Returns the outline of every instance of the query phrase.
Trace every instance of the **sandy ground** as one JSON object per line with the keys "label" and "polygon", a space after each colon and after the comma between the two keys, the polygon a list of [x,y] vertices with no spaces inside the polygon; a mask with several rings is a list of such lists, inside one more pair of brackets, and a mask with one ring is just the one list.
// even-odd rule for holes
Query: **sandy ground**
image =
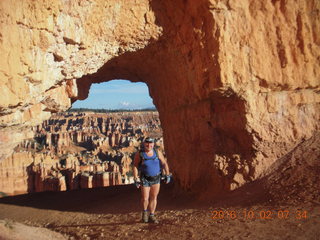
{"label": "sandy ground", "polygon": [[18,240],[22,239],[29,240],[39,239],[44,240],[49,240],[53,239],[60,240],[66,240],[67,238],[68,237],[62,235],[62,234],[43,228],[29,226],[9,220],[5,219],[7,220],[0,220],[0,239],[9,240]]}
{"label": "sandy ground", "polygon": [[[70,239],[227,239],[303,239],[320,240],[320,138],[319,134],[313,138],[300,144],[290,153],[270,168],[270,172],[266,177],[212,201],[208,202],[195,201],[191,196],[185,195],[178,196],[174,194],[174,184],[162,185],[158,203],[157,217],[161,220],[159,224],[145,224],[140,222],[141,215],[139,205],[140,192],[133,185],[119,186],[97,189],[89,189],[67,192],[49,192],[0,198],[0,239],[37,239],[29,237],[36,232],[41,240],[41,233],[50,238],[56,231],[63,235],[52,236],[51,240],[59,237]],[[19,232],[19,227],[13,227],[16,223],[22,229],[27,226],[33,227]]]}
{"label": "sandy ground", "polygon": [[[313,204],[302,204],[298,206],[293,206],[284,204],[276,206],[272,204],[234,205],[224,206],[220,204],[213,204],[209,206],[196,206],[194,202],[190,204],[179,204],[180,200],[176,200],[167,195],[171,189],[163,189],[159,201],[158,217],[160,221],[159,225],[141,223],[138,205],[139,196],[133,186],[125,186],[114,190],[121,192],[119,197],[106,189],[95,189],[95,191],[81,191],[66,195],[59,193],[39,194],[14,201],[9,204],[0,204],[0,216],[7,221],[17,221],[29,226],[42,227],[65,234],[71,239],[315,239],[319,239],[320,233],[320,206]],[[122,198],[121,194],[130,193],[130,197]],[[194,205],[184,207],[183,205]],[[38,202],[42,202],[39,207]]]}

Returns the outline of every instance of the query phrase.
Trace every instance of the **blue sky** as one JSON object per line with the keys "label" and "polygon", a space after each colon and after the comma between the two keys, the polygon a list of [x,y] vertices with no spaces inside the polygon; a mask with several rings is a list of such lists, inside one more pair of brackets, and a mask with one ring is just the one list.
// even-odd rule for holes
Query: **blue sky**
{"label": "blue sky", "polygon": [[95,108],[102,109],[100,108],[109,109],[137,109],[154,107],[152,99],[149,95],[149,91],[147,85],[141,82],[135,83],[125,80],[114,80],[98,84],[92,84],[90,89],[88,98],[82,101],[79,100],[72,104],[72,108]]}

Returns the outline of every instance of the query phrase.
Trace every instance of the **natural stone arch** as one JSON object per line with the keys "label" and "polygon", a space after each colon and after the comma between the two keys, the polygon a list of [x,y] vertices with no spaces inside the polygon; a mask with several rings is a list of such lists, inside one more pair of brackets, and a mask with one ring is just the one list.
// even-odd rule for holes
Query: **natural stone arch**
{"label": "natural stone arch", "polygon": [[[133,81],[145,82],[149,88],[150,94],[158,111],[164,132],[164,136],[168,158],[174,172],[181,185],[185,188],[202,190],[207,187],[213,193],[229,189],[238,164],[242,165],[241,171],[246,171],[243,181],[250,181],[254,171],[250,162],[252,155],[251,148],[252,140],[245,130],[246,120],[243,115],[245,111],[244,101],[235,94],[232,90],[211,92],[208,97],[204,92],[202,97],[195,98],[192,86],[183,86],[181,78],[185,78],[187,74],[195,74],[189,70],[187,65],[182,64],[185,60],[182,55],[174,57],[164,52],[161,45],[154,43],[139,51],[126,53],[109,61],[95,73],[84,77],[77,80],[78,92],[78,99],[85,99],[88,95],[91,83],[99,83],[116,79],[129,79]],[[220,164],[227,172],[228,178],[219,172],[216,164],[222,160],[226,161]],[[224,114],[232,116],[234,121],[222,123]],[[224,105],[232,111],[220,109]],[[217,158],[216,154],[223,155],[222,159]],[[239,163],[229,163],[237,159]],[[174,62],[180,57],[181,61]],[[233,129],[232,124],[238,125]],[[190,90],[190,95],[185,93]],[[220,118],[215,114],[221,114]],[[241,143],[241,139],[246,140]]]}
{"label": "natural stone arch", "polygon": [[[10,52],[20,57],[8,60],[9,64],[21,66],[29,78],[23,82],[15,72],[4,69],[4,84],[11,92],[3,102],[1,108],[2,136],[7,136],[7,142],[14,142],[12,131],[20,131],[22,126],[35,124],[26,113],[39,120],[49,117],[48,112],[63,110],[69,107],[70,103],[65,104],[61,99],[84,99],[90,83],[120,78],[146,82],[161,118],[169,161],[181,186],[194,191],[215,194],[222,191],[235,188],[262,175],[274,161],[292,149],[299,141],[312,135],[319,127],[319,63],[317,59],[320,53],[318,22],[320,6],[317,1],[303,1],[288,3],[281,1],[186,1],[147,1],[135,2],[113,1],[107,2],[97,0],[78,4],[71,1],[65,7],[55,1],[42,4],[30,3],[32,9],[16,6],[17,12],[24,8],[34,19],[26,21],[12,14],[13,25],[11,36],[14,41],[15,31],[25,28],[34,32],[30,42],[26,36],[24,43],[31,48],[37,63],[25,61],[25,54],[20,52],[19,44]],[[36,97],[29,97],[16,91],[13,86],[18,84],[20,79],[24,86],[32,85],[33,91],[41,93]],[[50,18],[52,11],[57,17],[57,30],[40,19],[42,12]],[[27,67],[32,68],[39,62],[40,81]],[[68,26],[59,25],[62,19],[71,21]],[[8,79],[14,79],[12,87],[8,83]],[[3,44],[5,31],[0,36]],[[5,7],[3,12],[11,12]],[[44,61],[41,56],[48,56]]]}

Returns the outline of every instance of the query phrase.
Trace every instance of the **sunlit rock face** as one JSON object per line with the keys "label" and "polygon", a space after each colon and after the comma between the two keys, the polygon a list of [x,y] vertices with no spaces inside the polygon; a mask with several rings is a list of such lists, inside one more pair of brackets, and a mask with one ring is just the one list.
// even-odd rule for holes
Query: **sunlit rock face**
{"label": "sunlit rock face", "polygon": [[0,67],[0,96],[1,100],[0,107],[0,127],[1,155],[6,155],[19,142],[31,134],[21,133],[21,127],[40,124],[44,120],[49,118],[51,112],[64,111],[71,106],[70,98],[76,97],[78,92],[75,80],[87,74],[96,72],[104,63],[124,52],[135,51],[143,48],[160,35],[161,27],[154,24],[155,18],[153,11],[149,8],[149,1],[31,1],[14,1],[6,0],[0,2],[0,50],[1,54]]}
{"label": "sunlit rock face", "polygon": [[71,106],[71,101],[87,98],[91,84],[116,79],[126,79],[146,82],[159,113],[164,133],[164,140],[169,163],[179,183],[183,188],[201,192],[206,195],[236,188],[263,175],[271,164],[319,129],[320,29],[320,2],[316,0],[293,1],[275,0],[244,0],[134,1],[15,1],[3,0],[0,4],[0,80],[1,86],[0,93],[1,155],[7,155],[18,141],[29,136],[22,127],[36,125],[49,117],[50,113],[65,110]]}

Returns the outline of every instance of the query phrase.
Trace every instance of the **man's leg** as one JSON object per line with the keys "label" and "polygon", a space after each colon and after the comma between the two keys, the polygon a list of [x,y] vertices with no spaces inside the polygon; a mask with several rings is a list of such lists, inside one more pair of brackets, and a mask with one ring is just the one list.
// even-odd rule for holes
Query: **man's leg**
{"label": "man's leg", "polygon": [[159,223],[159,222],[155,216],[156,215],[154,215],[157,203],[157,198],[160,188],[160,184],[161,183],[152,185],[150,190],[149,207],[150,211],[149,220],[148,222],[153,223]]}
{"label": "man's leg", "polygon": [[160,182],[159,184],[155,184],[150,187],[149,207],[151,215],[152,213],[153,215],[156,209],[157,203],[157,197],[159,193],[160,187]]}
{"label": "man's leg", "polygon": [[141,186],[141,202],[143,209],[143,210],[147,210],[148,208],[149,203],[149,199],[150,187]]}
{"label": "man's leg", "polygon": [[149,199],[150,187],[142,186],[141,187],[141,202],[143,210],[142,215],[142,222],[147,223],[149,220],[149,215],[147,210],[148,208],[149,203]]}

